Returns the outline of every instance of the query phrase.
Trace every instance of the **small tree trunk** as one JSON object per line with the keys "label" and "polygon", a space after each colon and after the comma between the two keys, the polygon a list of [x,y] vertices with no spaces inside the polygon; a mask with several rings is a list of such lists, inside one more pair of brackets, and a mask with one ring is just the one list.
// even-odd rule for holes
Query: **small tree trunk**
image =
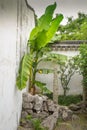
{"label": "small tree trunk", "polygon": [[58,81],[57,68],[54,69],[54,73],[53,86],[53,99],[54,103],[58,104]]}
{"label": "small tree trunk", "polygon": [[66,96],[66,89],[64,89],[64,96]]}
{"label": "small tree trunk", "polygon": [[33,72],[31,69],[31,76],[29,78],[29,88],[28,92],[32,94],[33,95],[35,95],[36,91],[35,84],[36,70],[36,67],[35,67]]}
{"label": "small tree trunk", "polygon": [[35,95],[36,90],[34,85],[31,89],[30,87],[29,93],[33,95]]}

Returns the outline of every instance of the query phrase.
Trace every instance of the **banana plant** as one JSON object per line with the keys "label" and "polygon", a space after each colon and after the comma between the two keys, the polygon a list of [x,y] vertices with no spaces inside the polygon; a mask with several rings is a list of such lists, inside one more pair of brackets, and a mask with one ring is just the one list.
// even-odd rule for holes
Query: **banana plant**
{"label": "banana plant", "polygon": [[[47,58],[48,53],[50,50],[49,46],[48,46],[51,40],[58,29],[59,26],[61,21],[62,21],[63,17],[63,15],[61,14],[56,15],[55,19],[53,16],[54,12],[54,9],[55,11],[57,5],[56,4],[55,2],[54,4],[50,5],[46,8],[45,13],[37,20],[37,24],[32,30],[30,34],[30,36],[27,44],[29,48],[29,52],[26,53],[23,57],[20,64],[19,72],[17,77],[16,84],[18,88],[19,89],[21,90],[26,87],[27,82],[29,81],[29,89],[35,87],[35,85],[44,87],[45,85],[45,83],[42,83],[38,81],[36,81],[36,73],[41,71],[37,69],[38,64],[43,60]],[[48,72],[50,72],[49,69]]]}

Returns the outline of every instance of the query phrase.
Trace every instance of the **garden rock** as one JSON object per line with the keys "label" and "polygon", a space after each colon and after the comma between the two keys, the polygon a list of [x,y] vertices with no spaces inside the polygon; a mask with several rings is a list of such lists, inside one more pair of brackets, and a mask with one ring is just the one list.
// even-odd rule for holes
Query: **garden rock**
{"label": "garden rock", "polygon": [[42,123],[42,126],[49,129],[49,130],[53,130],[55,127],[57,122],[58,116],[58,112],[55,112],[55,113],[46,118]]}
{"label": "garden rock", "polygon": [[21,116],[22,119],[26,118],[28,114],[26,111],[22,111]]}
{"label": "garden rock", "polygon": [[31,114],[32,116],[32,118],[36,118],[42,120],[49,116],[49,114],[45,112],[35,113],[35,112]]}
{"label": "garden rock", "polygon": [[33,114],[33,110],[31,109],[26,109],[26,113],[27,111],[28,115],[32,115]]}
{"label": "garden rock", "polygon": [[87,103],[85,102],[81,102],[76,104],[72,104],[69,106],[69,110],[70,109],[75,113],[87,113]]}
{"label": "garden rock", "polygon": [[35,105],[34,103],[34,109],[39,113],[41,110],[42,112],[43,99],[43,98],[38,95],[35,95],[34,101]]}
{"label": "garden rock", "polygon": [[59,118],[60,118],[67,121],[67,120],[71,120],[72,118],[73,112],[72,111],[67,108],[69,107],[64,106],[60,106],[59,109]]}
{"label": "garden rock", "polygon": [[35,97],[29,93],[25,93],[27,92],[23,93],[23,100],[24,102],[28,102],[29,103],[34,102],[34,99]]}
{"label": "garden rock", "polygon": [[33,108],[33,104],[31,103],[23,102],[23,109],[32,109]]}
{"label": "garden rock", "polygon": [[[68,123],[64,122],[65,123],[59,123],[58,126],[58,130],[73,130],[72,125]],[[57,130],[57,129],[56,128],[56,130]]]}
{"label": "garden rock", "polygon": [[80,109],[81,109],[81,107],[74,104],[72,104],[68,107],[73,111],[76,111]]}
{"label": "garden rock", "polygon": [[35,130],[32,128],[26,128],[19,126],[17,130]]}
{"label": "garden rock", "polygon": [[[41,121],[41,125],[44,127],[46,127],[50,130],[53,130],[55,128],[58,118],[63,118],[61,119],[66,120],[71,119],[72,113],[72,111],[68,109],[69,108],[65,106],[61,106],[57,104],[56,104],[46,96],[40,95],[32,95],[28,93],[23,93],[23,98],[22,111],[21,115],[20,126],[22,126],[22,128],[26,128],[24,130],[31,130],[32,127],[33,129],[33,125],[31,119],[27,118],[27,116],[28,118],[30,114],[33,120],[34,119],[38,119]],[[17,129],[19,130],[23,130],[24,129]]]}
{"label": "garden rock", "polygon": [[54,112],[58,109],[58,105],[56,103],[55,105],[53,101],[49,99],[47,102],[48,110],[50,112]]}

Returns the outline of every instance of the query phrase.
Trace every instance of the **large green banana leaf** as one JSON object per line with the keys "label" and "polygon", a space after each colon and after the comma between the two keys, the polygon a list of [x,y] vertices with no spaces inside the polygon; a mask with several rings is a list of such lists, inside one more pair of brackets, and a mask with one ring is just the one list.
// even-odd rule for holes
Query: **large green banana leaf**
{"label": "large green banana leaf", "polygon": [[33,63],[32,59],[33,60],[31,55],[27,54],[23,56],[25,57],[22,58],[22,62],[21,62],[18,76],[16,82],[16,86],[17,84],[18,89],[23,90],[21,89],[25,88],[27,81],[29,78],[30,73],[30,69],[32,66],[32,61]]}
{"label": "large green banana leaf", "polygon": [[31,45],[33,49],[34,47],[34,51],[37,50],[38,50],[43,47],[44,47],[50,42],[57,30],[59,25],[63,18],[63,15],[62,14],[58,15],[53,19],[52,20],[54,10],[56,7],[56,2],[55,4],[48,6],[46,10],[44,15],[42,15],[38,22],[37,26],[33,29],[30,35],[29,41],[31,42],[29,42]]}
{"label": "large green banana leaf", "polygon": [[43,83],[39,81],[35,81],[36,86],[37,86],[43,91],[41,92],[50,93],[52,92],[46,87],[46,83]]}
{"label": "large green banana leaf", "polygon": [[29,40],[31,41],[35,39],[37,36],[37,34],[43,30],[47,30],[49,26],[53,16],[53,13],[56,7],[56,3],[52,4],[54,5],[50,5],[46,8],[45,13],[45,14],[40,17],[37,22],[37,26],[31,31]]}
{"label": "large green banana leaf", "polygon": [[63,16],[64,15],[60,14],[56,16],[56,19],[55,17],[51,23],[51,26],[49,28],[47,32],[47,42],[50,42],[54,35],[58,29],[59,25],[63,18]]}
{"label": "large green banana leaf", "polygon": [[[43,30],[48,30],[48,26],[49,28],[48,24],[49,26],[51,19],[52,21],[53,14],[56,7],[56,3],[52,4],[54,5],[50,5],[46,8],[45,13],[45,14],[41,16],[38,20],[38,25],[40,28],[38,29]],[[45,21],[45,22],[44,23],[44,21]]]}
{"label": "large green banana leaf", "polygon": [[49,26],[48,30],[43,30],[40,32],[38,32],[36,39],[33,40],[33,43],[36,43],[32,45],[36,48],[35,49],[39,50],[40,48],[44,47],[50,42],[57,30],[61,21],[63,18],[63,16],[61,14],[59,15],[54,19],[53,20],[51,23],[50,28]]}
{"label": "large green banana leaf", "polygon": [[66,56],[62,54],[50,53],[46,56],[46,57],[41,60],[40,62],[43,61],[47,62],[45,61],[51,61],[57,64],[61,64],[65,62],[67,60],[67,56]]}

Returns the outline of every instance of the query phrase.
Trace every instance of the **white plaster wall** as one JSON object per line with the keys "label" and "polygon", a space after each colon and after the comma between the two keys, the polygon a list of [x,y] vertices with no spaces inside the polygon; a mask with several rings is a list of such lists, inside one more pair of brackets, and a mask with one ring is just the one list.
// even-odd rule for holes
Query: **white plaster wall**
{"label": "white plaster wall", "polygon": [[[67,94],[82,94],[82,84],[81,86],[82,77],[83,76],[79,75],[79,73],[75,73],[72,77],[70,81],[69,86],[70,89]],[[49,73],[51,74],[37,74],[37,80],[40,80],[48,85],[46,85],[47,87],[48,88],[52,91],[53,91],[53,74]],[[57,51],[53,53],[63,54],[67,56],[70,56],[71,57],[76,55],[80,52],[76,51]],[[54,69],[55,64],[51,62],[46,62],[48,63],[44,62],[41,62],[43,63],[40,63],[38,67],[41,68],[47,68]],[[58,79],[59,94],[63,94],[63,91],[60,80]]]}
{"label": "white plaster wall", "polygon": [[[23,0],[0,0],[0,130],[17,130],[17,124],[18,126],[21,111],[22,99],[22,95],[20,91],[18,90],[17,89],[15,85],[16,76],[19,64],[20,59],[23,52],[23,49],[26,48],[26,43],[24,48],[24,44],[28,38],[29,32],[34,25],[34,14],[26,5],[25,1]],[[23,11],[25,11],[26,9],[26,12],[25,21],[24,18],[22,16]],[[30,22],[25,23],[26,18]],[[26,34],[25,34],[24,30],[26,30]],[[28,11],[30,12],[27,13],[27,10]],[[25,27],[28,26],[28,28]],[[23,33],[24,32],[24,35]]]}

